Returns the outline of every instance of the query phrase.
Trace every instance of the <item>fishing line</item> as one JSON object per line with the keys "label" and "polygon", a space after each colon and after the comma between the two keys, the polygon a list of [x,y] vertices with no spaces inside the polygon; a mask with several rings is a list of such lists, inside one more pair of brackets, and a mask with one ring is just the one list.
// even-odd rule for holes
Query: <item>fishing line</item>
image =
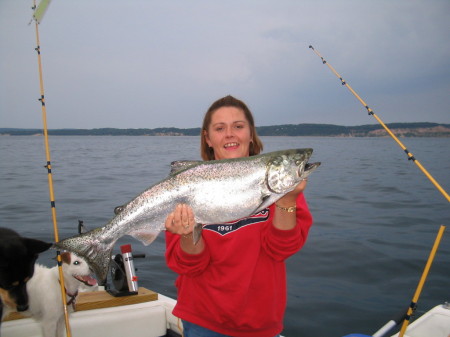
{"label": "fishing line", "polygon": [[416,308],[419,297],[430,269],[435,256],[437,250],[441,241],[444,231],[446,227],[443,225],[441,225],[437,235],[432,249],[428,258],[427,262],[416,290],[411,303],[408,309],[406,316],[404,320],[398,337],[403,337],[410,320],[410,319]]}
{"label": "fishing line", "polygon": [[397,143],[404,151],[407,155],[409,160],[413,161],[425,175],[434,185],[442,194],[450,203],[450,197],[444,189],[440,185],[431,175],[420,163],[415,157],[392,132],[383,122],[373,111],[366,103],[353,89],[320,54],[311,44],[308,48],[311,48],[315,54],[321,58],[323,64],[327,65],[330,69],[340,80],[342,85],[346,86],[350,91],[360,102],[367,110],[369,115],[372,115],[382,126],[387,132]]}
{"label": "fishing line", "polygon": [[[46,163],[45,167],[47,168],[48,181],[51,209],[55,242],[59,241],[58,227],[56,213],[56,209],[53,185],[52,171],[48,133],[46,111],[43,78],[39,33],[38,25],[41,20],[49,1],[45,2],[43,7],[36,8],[36,0],[33,0],[33,6],[32,8],[34,12],[33,17],[35,21],[36,40],[37,46],[35,49],[37,53],[38,59],[40,90],[41,95],[39,99],[41,103],[43,125],[44,129],[44,138],[46,157]],[[67,337],[71,337],[68,309],[66,302],[66,294],[64,282],[64,277],[62,267],[62,260],[59,249],[57,252],[57,261],[58,267],[62,301],[66,328]],[[38,10],[42,14],[39,14],[40,20],[38,18]]]}

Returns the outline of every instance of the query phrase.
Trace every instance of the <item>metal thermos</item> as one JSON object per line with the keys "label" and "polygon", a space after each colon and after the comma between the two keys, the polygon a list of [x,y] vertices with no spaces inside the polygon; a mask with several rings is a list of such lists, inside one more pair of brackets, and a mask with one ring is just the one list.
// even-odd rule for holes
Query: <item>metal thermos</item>
{"label": "metal thermos", "polygon": [[120,247],[123,258],[123,261],[126,274],[128,287],[130,292],[138,292],[138,278],[135,273],[135,269],[134,266],[132,252],[130,243],[126,245],[123,245]]}

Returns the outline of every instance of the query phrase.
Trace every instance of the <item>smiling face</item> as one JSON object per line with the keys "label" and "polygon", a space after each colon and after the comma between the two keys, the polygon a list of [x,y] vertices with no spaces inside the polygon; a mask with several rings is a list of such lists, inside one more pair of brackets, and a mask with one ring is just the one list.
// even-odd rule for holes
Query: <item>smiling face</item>
{"label": "smiling face", "polygon": [[204,131],[204,136],[208,146],[213,148],[215,160],[245,157],[249,157],[250,147],[252,137],[249,123],[245,116],[244,112],[240,109],[235,107],[226,106],[215,110],[212,116],[210,125],[206,131]]}

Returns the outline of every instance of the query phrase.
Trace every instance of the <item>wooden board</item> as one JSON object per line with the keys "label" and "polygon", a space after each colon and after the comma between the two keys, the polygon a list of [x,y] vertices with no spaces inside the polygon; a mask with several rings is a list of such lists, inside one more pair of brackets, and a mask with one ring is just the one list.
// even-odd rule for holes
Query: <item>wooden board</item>
{"label": "wooden board", "polygon": [[[158,293],[154,292],[143,287],[139,287],[137,295],[118,297],[114,297],[105,291],[85,292],[80,292],[77,298],[76,303],[75,311],[79,311],[112,307],[135,304],[158,300]],[[14,320],[23,318],[27,318],[16,311],[4,318],[4,321]]]}
{"label": "wooden board", "polygon": [[16,319],[29,318],[22,315],[18,312],[13,312],[11,313],[7,316],[4,318],[2,322],[5,321],[18,320]]}
{"label": "wooden board", "polygon": [[87,292],[81,292],[77,298],[75,310],[78,311],[114,307],[124,305],[136,304],[145,302],[154,301],[158,299],[158,294],[152,291],[142,287],[139,287],[137,295],[126,296],[120,297],[115,297],[111,295],[105,291]]}

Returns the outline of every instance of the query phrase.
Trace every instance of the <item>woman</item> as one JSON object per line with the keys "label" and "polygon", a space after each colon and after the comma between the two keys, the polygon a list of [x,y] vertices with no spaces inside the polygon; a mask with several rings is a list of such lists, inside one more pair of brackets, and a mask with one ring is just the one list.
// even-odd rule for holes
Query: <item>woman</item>
{"label": "woman", "polygon": [[[204,225],[201,238],[197,244],[193,245],[192,232],[195,224],[193,210],[186,205],[179,205],[166,219],[166,260],[169,267],[179,275],[176,284],[178,291],[178,301],[173,313],[183,320],[185,337],[241,336],[270,337],[278,336],[283,328],[283,318],[286,305],[286,284],[285,259],[294,254],[302,247],[306,240],[312,219],[302,192],[307,184],[303,180],[294,190],[263,211],[244,219],[225,225]],[[245,103],[231,96],[227,96],[213,103],[206,113],[201,133],[201,151],[203,160],[215,160],[244,157],[259,154],[263,146],[257,135],[253,117]]]}

